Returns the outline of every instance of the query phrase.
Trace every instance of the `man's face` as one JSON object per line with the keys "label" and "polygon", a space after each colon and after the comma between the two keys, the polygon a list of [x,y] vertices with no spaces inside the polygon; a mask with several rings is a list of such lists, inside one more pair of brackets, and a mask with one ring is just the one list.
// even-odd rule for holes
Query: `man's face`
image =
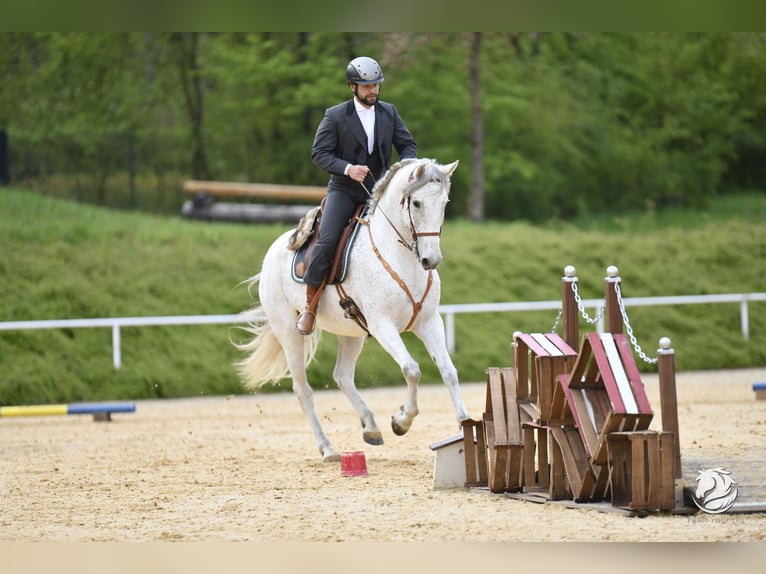
{"label": "man's face", "polygon": [[380,83],[366,85],[354,84],[350,86],[356,97],[363,105],[369,108],[377,102],[380,88]]}

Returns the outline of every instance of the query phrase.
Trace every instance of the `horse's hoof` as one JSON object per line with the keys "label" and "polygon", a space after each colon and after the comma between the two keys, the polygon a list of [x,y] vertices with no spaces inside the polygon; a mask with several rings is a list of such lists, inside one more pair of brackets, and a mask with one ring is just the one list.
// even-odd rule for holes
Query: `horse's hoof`
{"label": "horse's hoof", "polygon": [[369,431],[363,433],[363,440],[367,443],[371,445],[378,446],[384,444],[384,440],[381,431]]}
{"label": "horse's hoof", "polygon": [[401,436],[407,433],[410,427],[405,428],[399,424],[394,416],[392,416],[391,425],[392,430],[397,436]]}
{"label": "horse's hoof", "polygon": [[332,449],[327,450],[329,451],[324,452],[322,458],[323,462],[327,463],[336,462],[341,462],[341,455]]}

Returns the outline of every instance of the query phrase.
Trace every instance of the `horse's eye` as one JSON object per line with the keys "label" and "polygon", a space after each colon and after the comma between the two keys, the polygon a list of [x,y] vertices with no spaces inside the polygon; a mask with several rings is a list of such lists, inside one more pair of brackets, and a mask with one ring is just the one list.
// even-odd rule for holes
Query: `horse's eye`
{"label": "horse's eye", "polygon": [[417,209],[419,209],[421,207],[421,203],[419,200],[415,200],[414,202],[413,200],[413,206]]}

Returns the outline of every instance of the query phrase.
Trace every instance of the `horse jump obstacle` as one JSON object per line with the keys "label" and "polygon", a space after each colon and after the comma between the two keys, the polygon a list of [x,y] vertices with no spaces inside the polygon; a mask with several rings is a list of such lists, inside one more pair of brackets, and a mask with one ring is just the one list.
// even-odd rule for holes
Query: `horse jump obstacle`
{"label": "horse jump obstacle", "polygon": [[78,415],[89,414],[93,416],[93,420],[100,422],[111,421],[111,413],[131,413],[135,412],[135,403],[87,403],[44,405],[0,406],[0,417],[43,416],[72,415]]}
{"label": "horse jump obstacle", "polygon": [[[648,431],[653,415],[627,338],[623,333],[627,320],[621,305],[620,282],[616,267],[607,268],[604,308],[607,314],[607,332],[586,334],[579,343],[577,279],[574,267],[568,266],[562,279],[562,338],[555,333],[513,333],[513,369],[488,368],[487,405],[482,421],[465,421],[463,431],[471,430],[470,436],[483,431],[487,452],[485,457],[471,449],[471,486],[489,486],[493,492],[521,492],[556,500],[572,499],[576,502],[612,500],[612,505],[640,511],[674,510],[683,500],[675,379],[674,353],[667,338],[661,338],[657,356],[663,431]],[[517,474],[513,456],[505,458],[504,476],[490,463],[500,450],[510,448],[520,450],[523,461],[522,471]],[[523,438],[521,446],[507,439],[520,431]],[[485,462],[490,472],[476,472],[475,467]],[[508,404],[509,396],[515,398],[517,411]]]}
{"label": "horse jump obstacle", "polygon": [[[184,217],[195,219],[240,222],[297,222],[313,205],[318,205],[327,192],[326,187],[254,183],[188,180],[183,185],[183,191],[194,198],[184,202],[181,212]],[[269,204],[216,202],[214,198],[243,198],[285,202],[303,202],[306,204]]]}

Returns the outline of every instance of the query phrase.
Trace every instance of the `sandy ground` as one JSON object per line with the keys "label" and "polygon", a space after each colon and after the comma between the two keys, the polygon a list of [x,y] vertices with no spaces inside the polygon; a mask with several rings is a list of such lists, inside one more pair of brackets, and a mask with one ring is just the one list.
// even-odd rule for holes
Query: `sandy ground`
{"label": "sandy ground", "polygon": [[[476,489],[435,490],[432,485],[434,456],[428,445],[457,432],[447,391],[439,384],[421,386],[419,415],[407,436],[393,436],[387,421],[404,399],[405,387],[362,391],[384,431],[385,444],[376,448],[363,443],[357,417],[338,390],[316,392],[316,401],[325,429],[338,451],[365,451],[369,476],[341,477],[339,464],[322,463],[308,426],[292,393],[137,402],[134,414],[115,414],[112,423],[95,423],[88,415],[0,419],[0,489],[3,501],[0,513],[0,542],[33,541],[337,541],[389,542],[408,541],[761,541],[766,539],[766,513],[669,515],[640,518],[582,508],[526,502]],[[677,374],[682,459],[686,462],[709,461],[724,467],[738,459],[763,479],[766,456],[766,401],[756,401],[751,383],[766,380],[766,368]],[[485,405],[485,384],[473,383],[461,386],[471,416],[479,417]],[[660,428],[657,376],[645,375],[644,380],[656,416],[651,428]]]}

